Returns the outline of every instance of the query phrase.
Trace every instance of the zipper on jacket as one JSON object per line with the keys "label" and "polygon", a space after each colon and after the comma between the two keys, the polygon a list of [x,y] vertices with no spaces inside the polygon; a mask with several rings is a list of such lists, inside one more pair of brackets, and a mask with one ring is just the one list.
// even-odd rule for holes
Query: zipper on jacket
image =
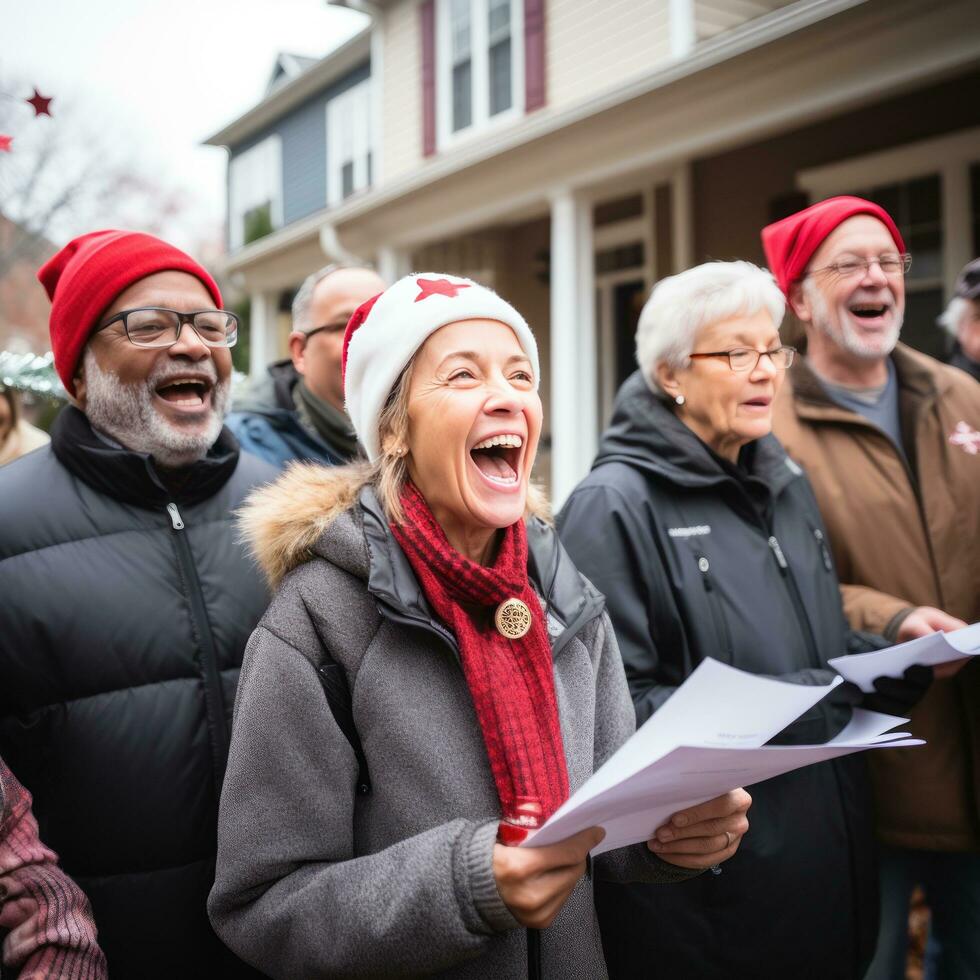
{"label": "zipper on jacket", "polygon": [[768,539],[768,544],[780,569],[781,574],[786,582],[791,601],[801,626],[804,638],[812,665],[818,668],[822,666],[811,624],[808,616],[796,581],[776,536],[771,533]]}
{"label": "zipper on jacket", "polygon": [[541,949],[541,935],[539,930],[531,928],[526,929],[527,943],[528,975],[529,980],[541,980],[542,974]]}
{"label": "zipper on jacket", "polygon": [[826,572],[833,572],[833,566],[830,554],[825,539],[823,532],[818,528],[813,528],[813,534],[818,544]]}
{"label": "zipper on jacket", "polygon": [[188,590],[192,619],[201,649],[201,665],[203,674],[206,714],[209,729],[215,787],[216,791],[220,796],[222,776],[227,759],[229,746],[229,733],[224,711],[224,699],[222,694],[214,639],[207,613],[202,589],[191,549],[185,534],[181,533],[186,527],[176,503],[170,502],[165,507],[171,521],[178,558]]}
{"label": "zipper on jacket", "polygon": [[786,577],[789,568],[788,563],[776,537],[771,534],[768,539],[768,544],[773,553],[782,574]]}
{"label": "zipper on jacket", "polygon": [[720,635],[724,650],[729,662],[734,661],[734,652],[728,625],[721,604],[720,597],[711,597],[714,588],[710,573],[710,562],[704,554],[697,554],[697,566],[701,574],[704,590],[708,595],[707,602],[718,633]]}

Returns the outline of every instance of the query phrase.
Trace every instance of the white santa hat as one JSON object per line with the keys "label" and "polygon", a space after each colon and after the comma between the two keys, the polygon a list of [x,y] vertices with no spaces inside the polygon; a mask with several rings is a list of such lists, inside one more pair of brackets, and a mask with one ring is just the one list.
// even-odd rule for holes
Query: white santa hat
{"label": "white santa hat", "polygon": [[428,337],[442,326],[463,320],[484,319],[499,321],[511,327],[532,365],[536,389],[540,373],[537,346],[526,320],[508,303],[491,290],[467,278],[434,273],[416,273],[403,277],[383,292],[361,305],[351,318],[345,332],[342,365],[346,409],[359,439],[372,463],[381,455],[379,426],[381,413],[399,376]]}

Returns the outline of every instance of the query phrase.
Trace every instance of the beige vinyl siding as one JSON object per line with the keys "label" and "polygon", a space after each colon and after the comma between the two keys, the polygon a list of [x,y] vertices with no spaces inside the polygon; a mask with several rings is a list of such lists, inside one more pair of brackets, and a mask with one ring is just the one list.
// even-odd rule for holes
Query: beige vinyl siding
{"label": "beige vinyl siding", "polygon": [[418,0],[404,0],[389,7],[385,12],[384,29],[382,119],[384,148],[382,182],[387,182],[417,168],[422,161],[422,80],[420,15]]}
{"label": "beige vinyl siding", "polygon": [[745,22],[764,15],[789,4],[793,0],[694,0],[696,37],[698,41],[708,40]]}
{"label": "beige vinyl siding", "polygon": [[668,0],[548,0],[546,10],[547,106],[562,108],[644,73],[670,57],[670,39]]}

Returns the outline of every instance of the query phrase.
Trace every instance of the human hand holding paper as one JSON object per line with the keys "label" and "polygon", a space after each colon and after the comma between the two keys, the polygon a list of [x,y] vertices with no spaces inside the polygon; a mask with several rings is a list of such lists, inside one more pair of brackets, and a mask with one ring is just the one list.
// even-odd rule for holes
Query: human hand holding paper
{"label": "human hand holding paper", "polygon": [[946,676],[961,668],[964,664],[980,653],[980,622],[949,632],[931,632],[904,643],[867,653],[834,658],[828,662],[844,679],[858,685],[866,694],[874,694],[874,680],[884,677],[900,678],[910,666],[932,667],[939,678],[945,675],[940,673],[941,665],[947,667]]}
{"label": "human hand holding paper", "polygon": [[588,827],[602,826],[606,835],[592,854],[648,840],[679,811],[698,806],[728,792],[810,764],[873,747],[919,744],[898,734],[883,734],[902,720],[856,709],[851,724],[827,745],[769,746],[764,743],[843,681],[838,677],[824,686],[793,685],[754,675],[709,659],[702,662],[674,695],[538,830],[519,846],[533,848],[557,843]]}
{"label": "human hand holding paper", "polygon": [[749,829],[749,822],[746,815],[752,803],[752,797],[743,789],[739,788],[714,799],[674,814],[668,822],[658,828],[647,846],[663,860],[681,867],[692,869],[707,869],[729,859],[737,850],[742,837]]}

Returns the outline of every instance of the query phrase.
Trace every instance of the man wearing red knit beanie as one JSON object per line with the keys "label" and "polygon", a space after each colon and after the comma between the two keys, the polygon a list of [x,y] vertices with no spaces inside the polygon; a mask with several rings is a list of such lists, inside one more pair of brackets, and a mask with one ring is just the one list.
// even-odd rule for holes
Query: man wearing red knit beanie
{"label": "man wearing red knit beanie", "polygon": [[0,751],[31,793],[42,834],[90,900],[111,977],[246,977],[254,974],[219,943],[207,920],[206,899],[213,879],[217,812],[237,679],[246,640],[267,605],[265,587],[237,541],[232,515],[250,489],[275,475],[263,462],[243,454],[223,423],[238,325],[210,274],[186,253],[148,234],[109,230],[83,235],[68,244],[37,273],[51,300],[50,330],[56,368],[72,400],[53,423],[51,443],[0,470]]}
{"label": "man wearing red knit beanie", "polygon": [[[852,196],[825,200],[762,230],[769,266],[806,331],[807,351],[791,368],[774,407],[774,431],[789,453],[807,469],[829,533],[850,625],[901,641],[980,620],[980,412],[980,386],[965,374],[897,342],[905,311],[905,274],[913,260],[892,217],[875,203]],[[980,933],[975,914],[980,905],[980,664],[962,660],[934,669],[915,667],[905,674],[905,698],[891,713],[911,716],[910,730],[928,743],[912,753],[881,752],[871,760],[881,858],[882,914],[878,948],[866,980],[904,978],[909,898],[916,884],[923,888],[932,913],[931,977],[976,978],[980,955]]]}

